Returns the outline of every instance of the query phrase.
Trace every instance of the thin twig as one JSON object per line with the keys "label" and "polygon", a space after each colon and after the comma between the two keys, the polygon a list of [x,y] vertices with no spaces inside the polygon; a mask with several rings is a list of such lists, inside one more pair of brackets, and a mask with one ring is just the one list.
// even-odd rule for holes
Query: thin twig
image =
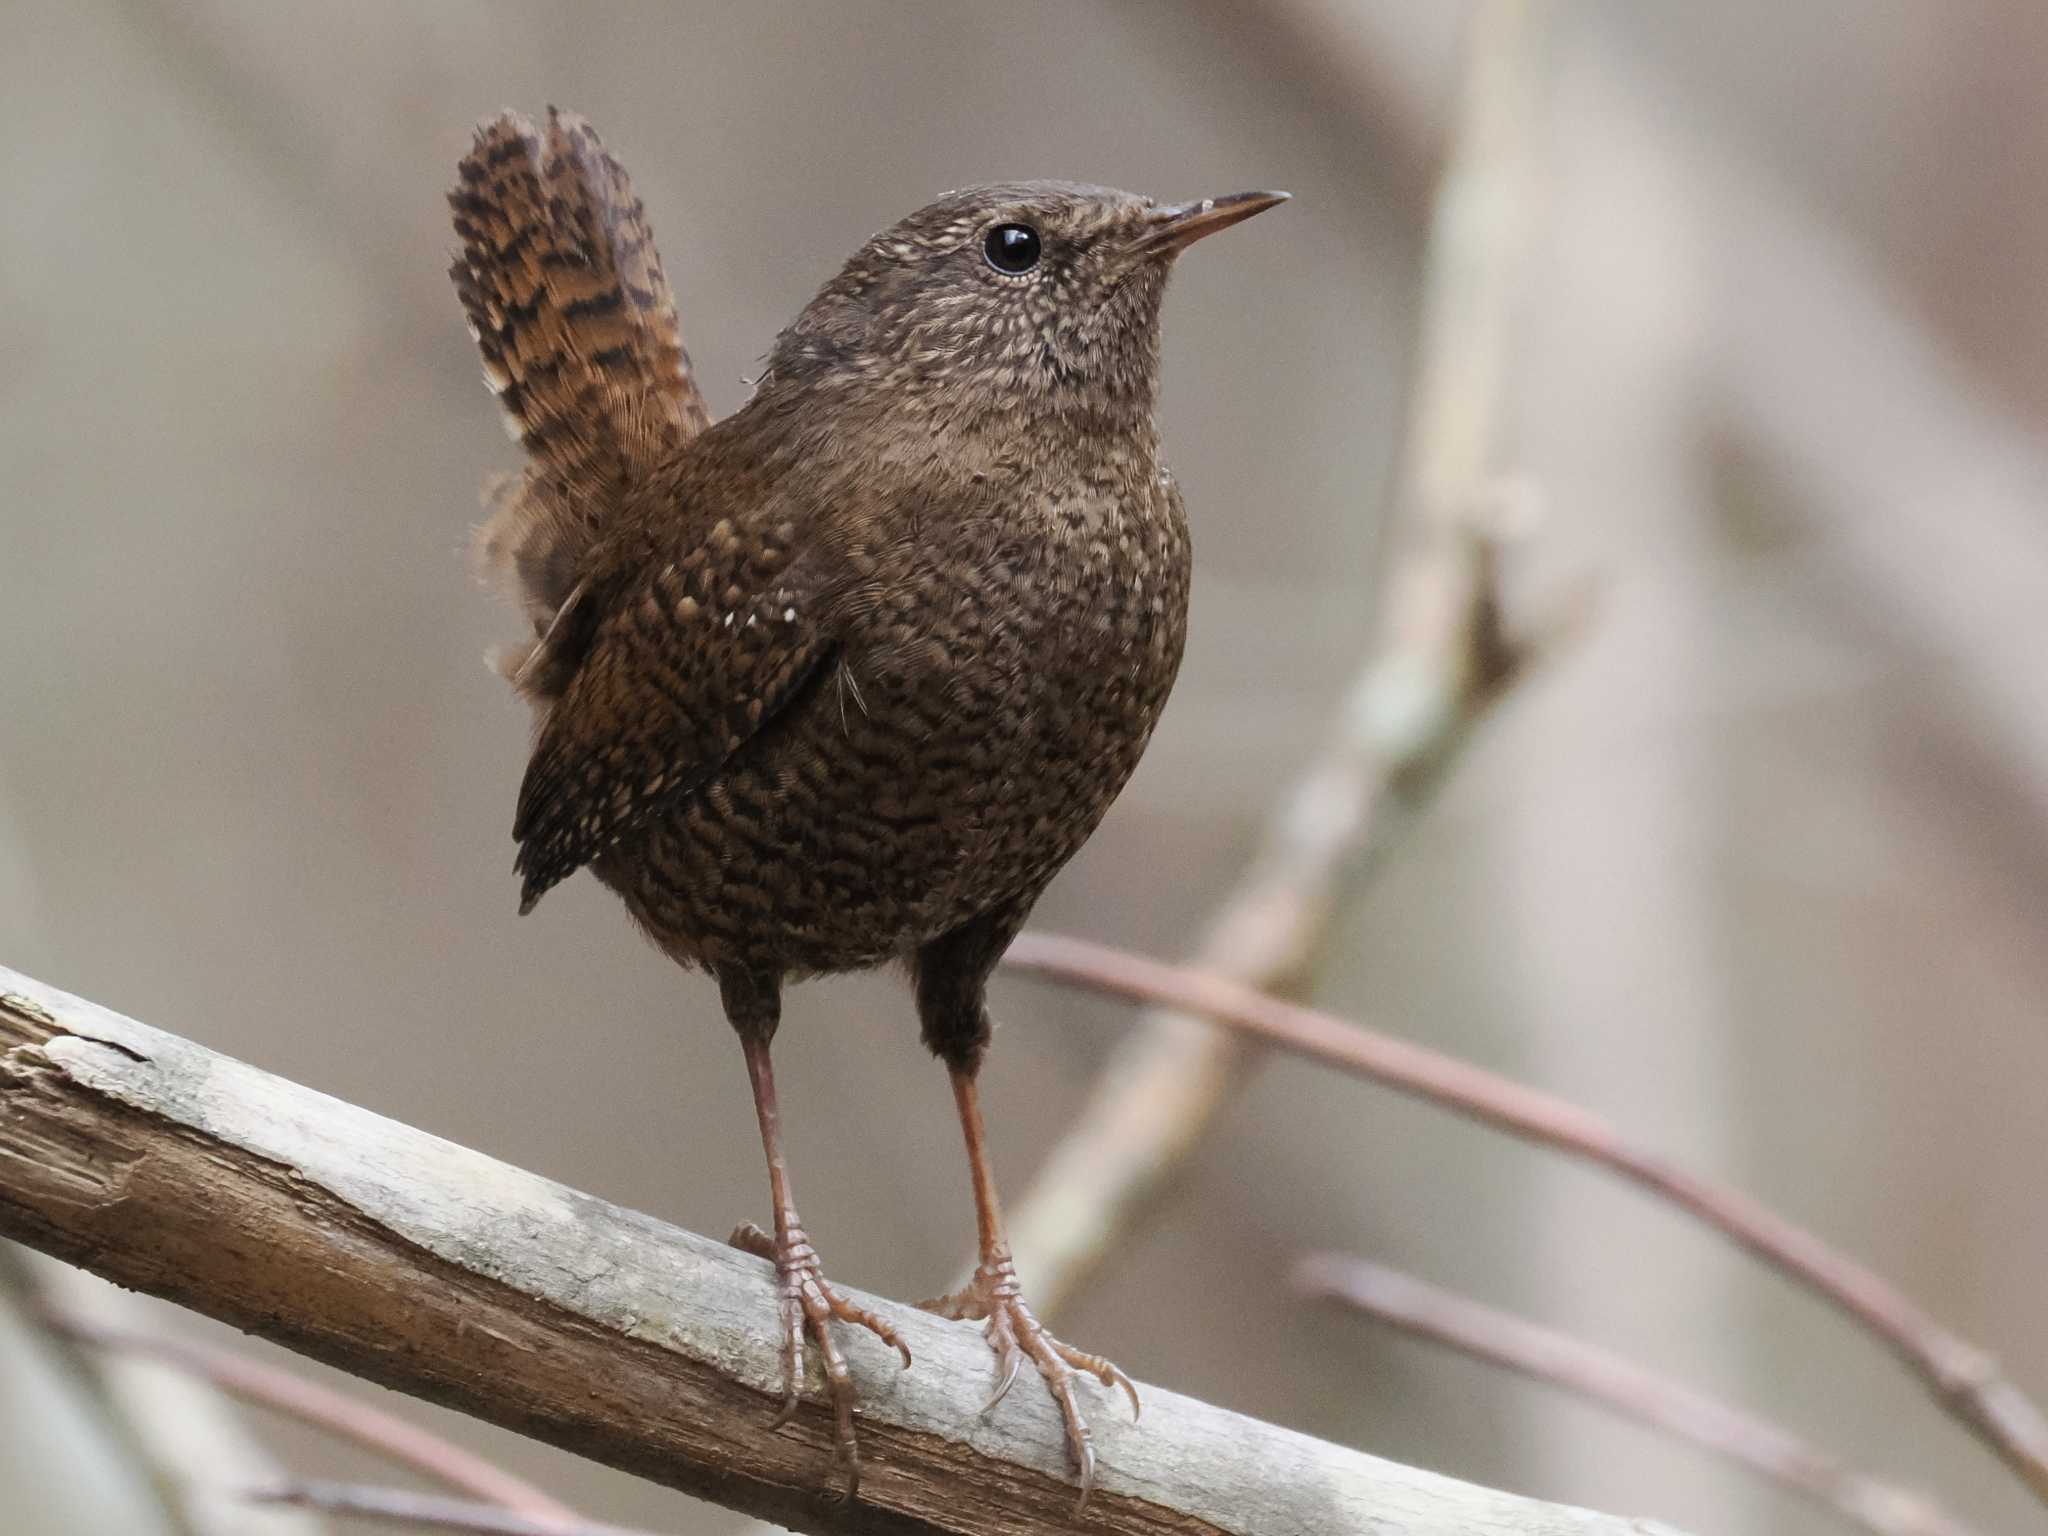
{"label": "thin twig", "polygon": [[1424,1099],[1518,1137],[1554,1148],[1606,1167],[1720,1232],[1856,1321],[1914,1371],[1952,1414],[2000,1454],[2035,1492],[2048,1500],[2048,1419],[2000,1370],[1994,1358],[1948,1330],[1882,1278],[1746,1195],[1682,1170],[1625,1140],[1611,1125],[1576,1105],[1424,1047],[1249,988],[1227,977],[1205,974],[1070,937],[1027,932],[1011,947],[1007,965],[1137,1001],[1208,1016],[1282,1048]]}
{"label": "thin twig", "polygon": [[1920,1495],[1849,1468],[1773,1424],[1722,1403],[1598,1347],[1364,1260],[1327,1252],[1305,1258],[1295,1271],[1296,1284],[1309,1295],[1338,1301],[1367,1316],[1604,1405],[1626,1419],[1657,1429],[1735,1462],[1881,1536],[1973,1536],[1973,1532]]}
{"label": "thin twig", "polygon": [[391,1461],[541,1525],[562,1528],[575,1527],[581,1518],[573,1509],[522,1478],[412,1422],[334,1390],[240,1354],[184,1340],[105,1325],[47,1301],[38,1310],[46,1325],[55,1333],[95,1348],[151,1359],[206,1380],[220,1390],[344,1438]]}
{"label": "thin twig", "polygon": [[[94,1307],[121,1312],[148,1305],[142,1299],[100,1284],[90,1276],[12,1243],[0,1241],[0,1381],[22,1424],[37,1417],[63,1427],[49,1457],[36,1461],[34,1472],[58,1495],[51,1511],[67,1510],[82,1528],[102,1529],[117,1512],[128,1516],[121,1529],[158,1536],[320,1536],[327,1523],[308,1511],[251,1511],[226,1490],[285,1473],[244,1419],[240,1408],[203,1382],[101,1354],[48,1333],[35,1313],[35,1297],[54,1280],[75,1288]],[[29,1449],[10,1425],[10,1446],[20,1467]],[[15,1523],[0,1518],[0,1529],[13,1530]]]}
{"label": "thin twig", "polygon": [[242,1497],[255,1504],[296,1507],[354,1519],[492,1536],[652,1536],[646,1532],[608,1524],[538,1520],[491,1503],[456,1499],[393,1488],[322,1481],[296,1481],[275,1486],[247,1490]]}
{"label": "thin twig", "polygon": [[[1460,683],[1447,694],[1421,696],[1447,681],[1401,657],[1382,657],[1360,673],[1340,714],[1339,730],[1278,805],[1259,854],[1219,909],[1197,954],[1200,968],[1283,993],[1303,985],[1312,973],[1346,887],[1414,821],[1468,732],[1504,692],[1505,676],[1485,688]],[[1083,1286],[1114,1246],[1163,1192],[1231,1100],[1247,1086],[1262,1054],[1257,1042],[1182,1013],[1153,1008],[1115,1048],[1085,1103],[1049,1153],[1010,1221],[1013,1249],[1039,1309],[1050,1315]],[[1469,553],[1473,578],[1492,559],[1475,540]],[[1469,612],[1491,612],[1493,604],[1474,599]]]}
{"label": "thin twig", "polygon": [[[1492,448],[1529,192],[1533,85],[1542,39],[1543,0],[1485,0],[1473,21],[1461,121],[1436,197],[1423,277],[1423,310],[1399,495],[1379,545],[1390,551],[1379,636],[1339,713],[1339,726],[1315,761],[1275,806],[1256,857],[1217,913],[1197,954],[1200,967],[1270,991],[1293,992],[1306,983],[1349,888],[1427,801],[1473,725],[1503,693],[1526,652],[1511,645],[1500,621],[1496,471]],[[1156,1199],[1236,1094],[1252,1079],[1260,1054],[1253,1042],[1185,1015],[1154,1009],[1116,1049],[1086,1103],[1011,1216],[1012,1249],[1041,1312],[1056,1311]]]}

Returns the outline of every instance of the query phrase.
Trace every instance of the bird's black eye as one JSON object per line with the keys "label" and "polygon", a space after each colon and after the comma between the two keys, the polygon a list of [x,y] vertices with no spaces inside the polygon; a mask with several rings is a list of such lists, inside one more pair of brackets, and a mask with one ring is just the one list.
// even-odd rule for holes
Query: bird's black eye
{"label": "bird's black eye", "polygon": [[1038,264],[1041,256],[1041,240],[1037,231],[1029,225],[1006,222],[991,229],[984,241],[984,253],[987,261],[998,272],[1013,275],[1028,272]]}

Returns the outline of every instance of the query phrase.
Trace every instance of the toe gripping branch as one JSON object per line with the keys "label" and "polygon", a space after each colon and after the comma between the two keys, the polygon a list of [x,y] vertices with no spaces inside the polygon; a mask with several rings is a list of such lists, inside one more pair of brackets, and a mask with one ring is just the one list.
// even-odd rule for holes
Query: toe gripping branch
{"label": "toe gripping branch", "polygon": [[993,1408],[1011,1390],[1027,1356],[1034,1364],[1062,1412],[1069,1454],[1081,1485],[1077,1513],[1086,1506],[1095,1482],[1096,1459],[1091,1432],[1072,1388],[1076,1370],[1096,1377],[1106,1389],[1121,1389],[1130,1400],[1134,1421],[1141,1412],[1141,1401],[1132,1380],[1110,1360],[1066,1345],[1043,1327],[1023,1299],[1014,1264],[1006,1249],[998,1248],[986,1255],[968,1284],[952,1294],[920,1303],[921,1308],[955,1320],[984,1320],[986,1338],[997,1359],[999,1382],[983,1411]]}
{"label": "toe gripping branch", "polygon": [[780,1331],[784,1370],[784,1400],[769,1428],[778,1430],[791,1420],[799,1407],[804,1376],[804,1341],[807,1333],[817,1345],[822,1361],[827,1395],[835,1411],[835,1444],[846,1477],[845,1494],[850,1499],[859,1491],[860,1463],[854,1420],[857,1393],[846,1361],[829,1328],[834,1319],[866,1327],[899,1352],[906,1370],[912,1363],[911,1352],[888,1321],[848,1300],[823,1275],[817,1255],[790,1211],[777,1238],[750,1222],[736,1228],[730,1240],[734,1247],[772,1261],[776,1266]]}

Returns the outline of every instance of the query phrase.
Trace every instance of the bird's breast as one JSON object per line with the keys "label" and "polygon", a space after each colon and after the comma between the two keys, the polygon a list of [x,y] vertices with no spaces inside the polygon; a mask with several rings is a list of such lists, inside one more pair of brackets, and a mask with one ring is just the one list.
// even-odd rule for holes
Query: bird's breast
{"label": "bird's breast", "polygon": [[858,725],[893,737],[923,765],[923,787],[963,856],[1013,863],[1033,856],[1034,838],[1060,860],[1085,835],[1134,769],[1174,683],[1185,636],[1189,581],[1188,535],[1171,479],[1154,468],[1141,483],[1074,474],[1009,499],[992,498],[950,521],[921,529],[900,577],[875,597],[845,658],[850,685],[866,706]]}

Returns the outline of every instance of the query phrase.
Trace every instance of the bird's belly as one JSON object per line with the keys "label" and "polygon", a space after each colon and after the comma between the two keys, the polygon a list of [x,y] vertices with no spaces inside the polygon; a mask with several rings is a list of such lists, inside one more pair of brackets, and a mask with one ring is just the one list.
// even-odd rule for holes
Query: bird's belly
{"label": "bird's belly", "polygon": [[1034,898],[1089,836],[1138,763],[1177,670],[1183,625],[1176,611],[1162,625],[1134,624],[1119,633],[1011,621],[976,644],[932,641],[848,655],[805,699],[698,794],[599,861],[597,872],[662,947],[680,961],[714,967],[735,963],[800,975],[881,964],[985,911]]}

